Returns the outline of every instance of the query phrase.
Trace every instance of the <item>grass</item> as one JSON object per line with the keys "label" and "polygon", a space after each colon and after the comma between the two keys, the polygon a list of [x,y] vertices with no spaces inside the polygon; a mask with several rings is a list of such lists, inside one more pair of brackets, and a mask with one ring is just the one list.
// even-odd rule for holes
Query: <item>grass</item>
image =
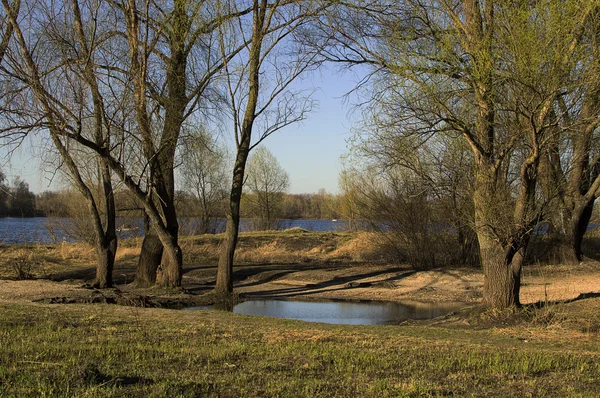
{"label": "grass", "polygon": [[[598,396],[600,392],[600,344],[597,333],[585,333],[558,325],[560,332],[532,322],[506,328],[465,329],[424,326],[338,326],[245,316],[221,312],[185,312],[173,310],[145,309],[103,305],[72,305],[0,304],[0,396],[120,396],[124,397],[169,396],[217,396],[221,397],[266,396],[306,397],[325,396],[353,397],[358,396]],[[592,299],[586,305],[597,308],[599,299]]]}
{"label": "grass", "polygon": [[[226,397],[265,396],[298,397],[338,396],[342,397],[505,396],[600,396],[600,298],[593,296],[587,299],[512,312],[481,311],[459,316],[440,323],[413,322],[399,326],[341,326],[237,315],[223,312],[187,311],[128,307],[102,304],[47,305],[27,302],[0,302],[0,396],[155,397],[204,396]],[[317,233],[302,231],[241,234],[238,261],[261,264],[313,261],[317,263],[375,261],[383,257],[381,246],[367,233]],[[89,246],[78,244],[57,245],[1,246],[0,278],[14,271],[7,266],[20,259],[26,261],[34,277],[93,269],[94,251]],[[186,265],[214,263],[221,236],[182,237]],[[133,272],[141,240],[121,241],[117,260],[120,272]],[[586,265],[574,269],[555,266],[531,266],[525,272],[550,279],[565,272],[584,275],[597,269]]]}

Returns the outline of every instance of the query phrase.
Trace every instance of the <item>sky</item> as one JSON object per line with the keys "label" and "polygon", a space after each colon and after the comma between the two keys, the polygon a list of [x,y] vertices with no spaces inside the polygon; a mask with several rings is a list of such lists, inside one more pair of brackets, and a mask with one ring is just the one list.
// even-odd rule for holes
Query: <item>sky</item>
{"label": "sky", "polygon": [[[317,89],[312,97],[319,105],[303,122],[286,127],[267,138],[263,143],[275,156],[284,170],[288,172],[290,179],[290,193],[314,193],[323,188],[330,193],[339,193],[338,178],[341,168],[341,155],[347,152],[347,141],[352,135],[352,128],[358,113],[353,111],[353,96],[345,99],[344,95],[354,88],[359,77],[351,71],[343,73],[327,68],[323,69],[305,78],[301,83],[304,87]],[[28,183],[31,191],[38,193],[49,190],[59,189],[60,181],[47,171],[41,163],[39,153],[48,142],[41,144],[26,140],[11,156],[2,158],[0,166],[10,182],[18,176]]]}
{"label": "sky", "polygon": [[290,179],[290,193],[313,193],[322,188],[331,193],[338,193],[338,177],[341,170],[341,155],[348,151],[347,141],[352,135],[352,128],[358,113],[353,111],[353,95],[344,100],[344,95],[354,88],[358,78],[351,73],[340,74],[330,70],[326,71],[311,77],[310,82],[303,82],[316,88],[313,98],[318,101],[318,108],[310,114],[307,119],[295,125],[289,126],[266,139],[263,144],[273,153],[284,170],[288,172]]}

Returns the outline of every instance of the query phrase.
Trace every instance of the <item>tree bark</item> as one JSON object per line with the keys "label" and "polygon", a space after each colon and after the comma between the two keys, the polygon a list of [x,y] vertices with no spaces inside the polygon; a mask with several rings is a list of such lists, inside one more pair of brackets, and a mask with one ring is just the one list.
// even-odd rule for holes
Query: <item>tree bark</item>
{"label": "tree bark", "polygon": [[[518,211],[511,208],[510,201],[506,196],[502,182],[497,180],[497,173],[494,167],[479,159],[474,176],[474,192],[473,197],[474,203],[476,232],[479,245],[479,253],[484,275],[483,301],[489,306],[502,309],[520,305],[519,295],[520,291],[521,271],[524,255],[529,239],[524,235],[518,232],[520,222],[516,222],[512,227],[513,218],[509,216]],[[525,203],[517,203],[514,208],[520,208],[524,211]],[[515,231],[515,236],[510,238],[509,230]],[[524,199],[518,197],[517,202]]]}
{"label": "tree bark", "polygon": [[145,235],[142,243],[142,247],[136,271],[135,282],[134,282],[137,287],[148,287],[155,284],[157,276],[157,271],[160,265],[163,254],[163,246],[157,234],[151,229],[149,233]]}
{"label": "tree bark", "polygon": [[230,198],[224,242],[220,253],[215,291],[218,296],[225,297],[230,295],[233,290],[233,267],[235,250],[237,245],[239,231],[240,215],[240,205],[243,186],[244,173],[248,150],[239,150],[235,166]]}
{"label": "tree bark", "polygon": [[571,242],[571,249],[573,262],[578,263],[583,260],[583,251],[582,247],[583,239],[589,225],[593,211],[594,201],[592,200],[589,204],[578,209],[573,213],[571,223],[571,234],[570,238]]}
{"label": "tree bark", "polygon": [[520,306],[519,293],[520,295],[521,272],[524,249],[522,249],[517,253],[511,253],[511,249],[507,250],[499,244],[486,236],[479,236],[480,252],[481,260],[484,273],[484,288],[483,290],[484,302],[488,305],[495,308],[507,308],[515,306]]}
{"label": "tree bark", "polygon": [[101,245],[97,246],[96,251],[97,251],[97,255],[96,278],[93,284],[94,287],[100,289],[105,288],[109,288],[113,286],[113,274],[117,245],[117,240],[115,236],[113,238],[105,242]]}
{"label": "tree bark", "polygon": [[156,278],[156,285],[163,287],[180,287],[182,279],[182,253],[181,249],[177,244],[176,245],[163,247],[162,261],[157,271]]}

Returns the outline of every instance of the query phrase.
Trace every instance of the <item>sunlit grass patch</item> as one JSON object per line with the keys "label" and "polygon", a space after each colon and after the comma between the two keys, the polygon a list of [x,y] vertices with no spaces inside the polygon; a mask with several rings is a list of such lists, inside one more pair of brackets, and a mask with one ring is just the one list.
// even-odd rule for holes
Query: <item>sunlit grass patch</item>
{"label": "sunlit grass patch", "polygon": [[96,305],[47,306],[29,305],[0,305],[0,395],[119,396],[393,396],[453,395],[458,396],[596,396],[600,392],[599,341],[584,342],[556,336],[541,343],[526,343],[514,336],[544,330],[537,325],[521,326],[498,334],[498,329],[472,330],[416,326],[404,327],[338,326],[237,315],[215,311],[186,312]]}

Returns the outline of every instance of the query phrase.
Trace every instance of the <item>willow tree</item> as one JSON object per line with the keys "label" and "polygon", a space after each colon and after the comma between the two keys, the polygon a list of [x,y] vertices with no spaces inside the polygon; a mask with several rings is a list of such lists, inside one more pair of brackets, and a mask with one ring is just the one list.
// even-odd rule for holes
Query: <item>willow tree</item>
{"label": "willow tree", "polygon": [[569,263],[577,263],[583,260],[582,240],[590,221],[595,202],[600,194],[600,138],[598,129],[600,122],[600,10],[596,3],[583,23],[579,41],[580,53],[578,68],[573,70],[573,79],[578,79],[578,84],[567,86],[557,98],[556,112],[559,122],[556,127],[556,133],[543,158],[546,194],[552,203],[554,212],[548,217],[551,227],[549,232],[553,240],[553,253],[560,259]]}
{"label": "willow tree", "polygon": [[[241,49],[233,47],[226,55],[215,46],[218,26],[251,11],[233,7],[227,2],[199,2],[182,0],[137,2],[132,0],[102,2],[102,1],[70,1],[70,7],[53,7],[36,2],[28,9],[31,14],[55,13],[53,20],[75,21],[77,8],[88,10],[85,17],[102,27],[102,33],[86,46],[76,37],[64,44],[80,57],[75,59],[62,53],[50,53],[25,36],[19,41],[28,74],[22,81],[55,120],[48,124],[60,127],[50,135],[61,153],[67,154],[69,149],[63,140],[71,140],[95,152],[121,181],[144,205],[145,211],[152,220],[152,231],[145,236],[135,281],[142,287],[156,282],[163,286],[176,287],[181,284],[182,254],[178,241],[178,225],[174,202],[174,173],[176,149],[185,123],[203,123],[203,110],[212,108],[216,97],[213,81],[229,59]],[[65,119],[55,115],[62,113],[72,114],[69,104],[56,97],[56,85],[64,82],[75,87],[85,87],[85,96],[90,96],[104,121],[102,128],[105,134],[111,125],[110,139],[100,142],[83,134],[75,116]],[[72,80],[66,71],[78,62],[83,72]],[[13,18],[11,23],[23,33],[29,20]],[[96,32],[92,23],[83,30],[87,36]],[[4,1],[4,9],[9,10],[9,3]],[[22,72],[15,68],[19,78]],[[47,30],[39,29],[45,35]]]}
{"label": "willow tree", "polygon": [[558,122],[554,112],[557,98],[567,86],[582,83],[571,79],[571,72],[577,68],[582,27],[590,15],[594,1],[557,3],[550,1],[526,2],[459,0],[445,2],[404,0],[393,4],[386,2],[356,2],[349,6],[337,8],[322,31],[335,31],[338,45],[329,49],[329,57],[332,61],[372,65],[377,84],[372,104],[392,104],[382,121],[399,136],[413,137],[444,133],[465,139],[473,154],[473,174],[472,198],[474,209],[473,226],[478,238],[480,257],[484,273],[484,301],[491,306],[502,308],[518,305],[522,262],[532,233],[543,214],[544,206],[537,199],[540,156]]}
{"label": "willow tree", "polygon": [[[95,22],[84,21],[86,16],[103,14],[100,6],[81,10],[77,1],[70,1],[70,13],[57,15],[52,7],[27,7],[26,12],[19,15],[8,1],[1,1],[15,38],[12,46],[3,46],[2,50],[10,61],[2,66],[3,75],[12,88],[5,92],[2,99],[5,116],[3,137],[9,139],[15,131],[22,134],[47,131],[59,155],[63,167],[75,186],[85,197],[93,230],[97,257],[96,278],[93,285],[102,288],[112,286],[112,273],[117,246],[115,223],[115,207],[110,170],[105,162],[100,161],[98,176],[102,189],[102,195],[94,195],[94,183],[84,177],[82,170],[87,167],[81,160],[76,145],[68,137],[69,133],[74,132],[100,147],[110,146],[109,132],[111,128],[104,118],[104,109],[94,68],[93,45],[104,32]],[[50,21],[43,29],[33,21],[39,18]]]}
{"label": "willow tree", "polygon": [[320,12],[328,6],[328,2],[321,3],[310,1],[287,0],[283,1],[253,0],[251,4],[251,13],[229,24],[222,24],[220,44],[223,54],[230,53],[228,49],[242,43],[243,50],[225,65],[227,99],[235,137],[236,149],[225,236],[219,259],[216,287],[216,294],[227,297],[233,290],[233,262],[239,231],[240,207],[246,164],[250,151],[272,134],[286,126],[303,120],[312,107],[310,92],[294,90],[292,83],[315,65],[319,53],[293,38],[319,16]]}

